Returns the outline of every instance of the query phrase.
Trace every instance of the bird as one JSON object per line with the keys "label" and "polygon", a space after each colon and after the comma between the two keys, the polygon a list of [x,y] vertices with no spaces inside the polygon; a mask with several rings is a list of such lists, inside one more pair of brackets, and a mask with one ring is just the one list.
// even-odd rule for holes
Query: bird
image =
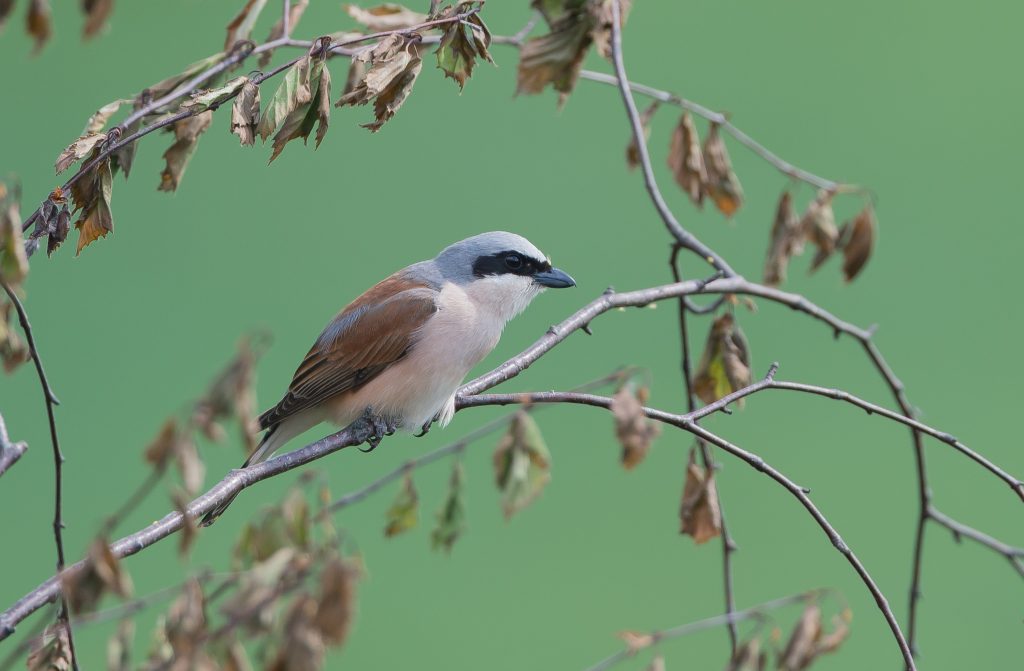
{"label": "bird", "polygon": [[[443,427],[454,417],[456,392],[470,370],[494,349],[506,324],[524,310],[544,289],[574,287],[575,279],[553,265],[537,247],[521,235],[494,230],[470,237],[447,246],[432,259],[412,264],[382,280],[343,308],[325,327],[296,370],[286,393],[278,403],[258,417],[263,439],[243,464],[243,469],[265,461],[290,440],[324,421],[345,427],[361,420],[370,427],[369,452],[386,436],[398,430],[426,432],[435,421]],[[235,497],[230,498],[205,516],[201,525],[213,524]]]}

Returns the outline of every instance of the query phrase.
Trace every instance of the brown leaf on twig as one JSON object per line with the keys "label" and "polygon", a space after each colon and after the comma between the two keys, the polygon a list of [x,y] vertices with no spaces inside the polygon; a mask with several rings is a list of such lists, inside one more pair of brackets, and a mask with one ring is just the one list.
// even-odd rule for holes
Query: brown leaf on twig
{"label": "brown leaf on twig", "polygon": [[593,40],[590,34],[593,24],[591,16],[583,8],[566,12],[550,25],[550,33],[529,39],[520,48],[516,93],[538,94],[549,84],[559,93],[559,105],[563,104],[574,88],[587,52]]}
{"label": "brown leaf on twig", "polygon": [[121,106],[133,102],[129,99],[117,99],[101,107],[90,116],[84,129],[82,135],[87,136],[101,132],[111,117],[118,111]]}
{"label": "brown leaf on twig", "polygon": [[252,671],[252,667],[244,647],[238,640],[233,640],[226,646],[223,667],[223,671]]}
{"label": "brown leaf on twig", "polygon": [[49,0],[30,0],[26,21],[26,32],[35,40],[33,54],[38,54],[50,38],[52,31],[52,20]]}
{"label": "brown leaf on twig", "polygon": [[850,282],[857,277],[869,259],[873,248],[877,225],[872,205],[867,204],[852,221],[844,224],[840,237],[844,257],[843,266],[843,271],[846,281]]}
{"label": "brown leaf on twig", "polygon": [[541,492],[550,479],[550,454],[537,425],[529,414],[523,411],[518,411],[494,452],[493,459],[497,486],[502,493],[502,506],[507,520],[531,503]]}
{"label": "brown leaf on twig", "polygon": [[361,79],[337,101],[336,106],[363,105],[374,101],[375,121],[362,125],[374,132],[379,131],[383,124],[392,118],[409,95],[422,68],[422,63],[416,48],[420,40],[420,36],[406,37],[399,35],[391,35],[382,39],[373,48],[359,53],[352,59],[361,61],[368,67]]}
{"label": "brown leaf on twig", "polygon": [[760,640],[757,638],[752,638],[741,645],[737,648],[725,670],[726,671],[763,671],[767,663],[767,657],[766,653],[760,650]]}
{"label": "brown leaf on twig", "polygon": [[35,639],[26,661],[26,666],[29,671],[69,671],[72,667],[72,655],[66,623],[56,622],[47,626],[42,635]]}
{"label": "brown leaf on twig", "polygon": [[72,613],[79,614],[93,611],[95,607],[106,592],[112,592],[123,598],[131,596],[132,587],[130,578],[110,549],[106,539],[99,537],[92,542],[83,568],[75,572],[62,575],[62,589]]}
{"label": "brown leaf on twig", "polygon": [[265,633],[270,629],[274,621],[274,614],[278,599],[284,590],[291,588],[301,580],[309,566],[309,556],[290,547],[282,547],[264,559],[254,563],[251,568],[243,573],[238,588],[229,599],[222,604],[220,610],[225,617],[250,633]]}
{"label": "brown leaf on twig", "polygon": [[165,623],[165,633],[176,660],[189,660],[202,651],[204,646],[207,628],[207,619],[205,609],[205,599],[201,584],[193,577],[185,585],[169,609]]}
{"label": "brown leaf on twig", "polygon": [[[111,165],[109,158],[102,161],[83,178],[77,181],[72,187],[72,195],[76,210],[80,211],[79,218],[74,225],[79,232],[76,255],[94,241],[109,234],[114,229],[111,209],[112,181]],[[97,155],[101,148],[97,147],[87,161],[92,161]]]}
{"label": "brown leaf on twig", "polygon": [[315,625],[317,613],[317,601],[310,595],[303,593],[295,598],[285,620],[283,644],[276,655],[267,667],[268,671],[320,671],[323,667],[325,652],[325,645],[320,632]]}
{"label": "brown leaf on twig", "polygon": [[356,560],[333,557],[327,561],[321,573],[321,581],[314,625],[328,644],[336,646],[344,643],[355,617],[357,584],[363,572],[360,565]]}
{"label": "brown leaf on twig", "polygon": [[244,452],[249,455],[257,442],[258,426],[255,419],[255,365],[265,344],[265,337],[260,335],[241,338],[237,354],[213,379],[205,394],[193,406],[192,421],[211,441],[222,441],[226,433],[220,423],[224,419],[234,417],[238,420],[242,435]]}
{"label": "brown leaf on twig", "polygon": [[83,0],[82,5],[82,10],[86,16],[86,20],[83,29],[83,38],[88,39],[95,36],[103,29],[106,24],[113,7],[113,0]]}
{"label": "brown leaf on twig", "polygon": [[463,500],[463,471],[460,461],[455,461],[449,481],[449,487],[448,494],[443,507],[437,517],[437,525],[431,535],[433,549],[443,549],[450,553],[455,542],[466,530],[465,515],[465,504]]}
{"label": "brown leaf on twig", "polygon": [[391,537],[409,530],[416,526],[418,518],[418,494],[415,488],[411,475],[407,473],[397,497],[387,511],[387,524],[384,532],[386,537]]}
{"label": "brown leaf on twig", "polygon": [[[290,31],[293,32],[299,23],[308,5],[308,0],[293,0],[290,5],[289,16],[289,23]],[[271,42],[284,36],[284,23],[283,17],[278,19],[271,29],[265,42]],[[263,69],[267,67],[271,61],[274,50],[270,49],[261,54],[258,63],[259,68]]]}
{"label": "brown leaf on twig", "polygon": [[190,94],[189,99],[181,103],[180,110],[188,110],[196,114],[211,109],[215,110],[223,103],[235,95],[250,81],[248,77],[241,76],[231,79],[222,86],[209,89],[201,89]]}
{"label": "brown leaf on twig", "polygon": [[147,447],[144,454],[145,460],[159,470],[166,468],[170,459],[174,459],[186,491],[194,495],[202,485],[205,469],[195,444],[188,432],[179,427],[177,421],[173,418],[167,420],[156,437]]}
{"label": "brown leaf on twig", "polygon": [[820,190],[814,200],[810,203],[801,220],[800,226],[806,239],[813,243],[818,250],[810,266],[811,273],[822,265],[836,250],[839,236],[831,203],[835,192]]}
{"label": "brown leaf on twig", "polygon": [[208,110],[176,122],[173,127],[176,140],[165,152],[163,156],[166,164],[161,174],[161,181],[157,190],[171,192],[176,191],[189,162],[197,147],[199,138],[211,125],[213,117],[213,112]]}
{"label": "brown leaf on twig", "polygon": [[626,470],[630,470],[639,464],[645,457],[653,440],[660,434],[660,427],[645,416],[643,406],[648,394],[647,387],[636,388],[628,382],[614,394],[610,408],[615,422],[616,436],[622,447],[621,464]]}
{"label": "brown leaf on twig", "polygon": [[[444,71],[446,77],[451,77],[457,82],[461,90],[473,71],[477,56],[493,64],[493,60],[488,50],[491,40],[491,33],[477,13],[462,21],[455,21],[446,25],[436,53],[438,67]],[[460,3],[453,7],[448,7],[438,15],[438,19],[449,18],[468,11],[473,5],[482,4],[474,1]]]}
{"label": "brown leaf on twig", "polygon": [[[594,0],[590,3],[594,24],[591,34],[595,47],[600,55],[608,60],[613,56],[611,48],[613,19],[612,0]],[[620,8],[620,28],[625,26],[632,6],[632,0],[619,0]]]}
{"label": "brown leaf on twig", "polygon": [[691,536],[696,544],[701,544],[721,534],[721,514],[718,503],[717,490],[713,474],[696,462],[696,448],[692,448],[690,452],[680,510],[680,518],[681,522],[680,533]]}
{"label": "brown leaf on twig", "polygon": [[743,200],[743,191],[737,176],[733,170],[727,149],[719,131],[720,125],[712,122],[703,149],[703,154],[707,178],[704,188],[705,193],[710,197],[718,209],[727,217],[732,217],[742,204]]}
{"label": "brown leaf on twig", "polygon": [[765,264],[764,283],[770,286],[777,286],[785,280],[788,264],[793,255],[802,253],[804,234],[793,206],[791,193],[787,190],[782,193],[777,206],[775,218],[771,230],[770,244]]}
{"label": "brown leaf on twig", "polygon": [[273,141],[273,151],[270,159],[271,163],[281,152],[287,143],[295,139],[302,139],[305,143],[314,126],[318,125],[315,144],[318,148],[328,129],[330,114],[330,96],[331,76],[323,58],[317,57],[312,62],[309,73],[309,89],[310,97],[308,101],[299,103],[284,119]]}
{"label": "brown leaf on twig", "polygon": [[[643,135],[645,142],[649,139],[651,130],[650,123],[660,104],[659,100],[655,100],[640,114],[640,119],[643,131]],[[640,165],[640,155],[636,135],[632,134],[626,149],[626,158],[627,166],[631,171]]]}
{"label": "brown leaf on twig", "polygon": [[222,51],[190,64],[184,71],[160,81],[146,88],[140,97],[155,99],[162,98],[187,81],[221,61],[226,56]]}
{"label": "brown leaf on twig", "polygon": [[241,91],[234,101],[231,114],[231,132],[239,137],[242,146],[253,145],[260,116],[260,90],[258,85],[250,81],[246,81]]}
{"label": "brown leaf on twig", "polygon": [[667,162],[676,182],[698,207],[702,206],[704,194],[704,185],[709,181],[697,131],[691,116],[688,112],[683,112],[672,136]]}
{"label": "brown leaf on twig", "polygon": [[[709,404],[731,393],[749,385],[751,381],[749,346],[732,313],[725,313],[713,322],[702,356],[694,377],[694,392],[705,404]],[[742,408],[743,398],[736,402]]]}
{"label": "brown leaf on twig", "polygon": [[132,671],[132,643],[134,636],[134,622],[130,617],[120,620],[116,632],[109,638],[107,646],[107,671]]}
{"label": "brown leaf on twig", "polygon": [[[89,154],[99,145],[103,143],[107,138],[107,134],[96,132],[85,134],[74,141],[66,148],[59,155],[55,162],[55,171],[58,175],[73,164]],[[89,126],[93,125],[92,117],[89,122]]]}
{"label": "brown leaf on twig", "polygon": [[22,223],[20,215],[20,207],[17,189],[10,189],[4,183],[0,182],[0,279],[10,286],[15,287],[19,286],[27,275],[29,268],[28,258],[25,249],[22,231]]}
{"label": "brown leaf on twig", "polygon": [[352,4],[343,4],[343,9],[356,21],[364,25],[368,32],[381,32],[404,29],[428,21],[427,15],[416,12],[396,3],[385,3],[377,6],[365,9]]}
{"label": "brown leaf on twig", "polygon": [[0,299],[0,359],[2,359],[5,372],[10,373],[29,359],[30,353],[26,343],[22,340],[12,322],[13,305],[5,300]]}
{"label": "brown leaf on twig", "polygon": [[806,607],[792,632],[784,650],[778,658],[778,668],[787,671],[802,671],[808,667],[816,656],[817,642],[821,635],[821,612],[819,607],[812,603]]}
{"label": "brown leaf on twig", "polygon": [[245,4],[234,18],[228,24],[226,29],[227,33],[224,46],[225,51],[231,49],[238,41],[249,39],[253,28],[267,0],[246,0]]}

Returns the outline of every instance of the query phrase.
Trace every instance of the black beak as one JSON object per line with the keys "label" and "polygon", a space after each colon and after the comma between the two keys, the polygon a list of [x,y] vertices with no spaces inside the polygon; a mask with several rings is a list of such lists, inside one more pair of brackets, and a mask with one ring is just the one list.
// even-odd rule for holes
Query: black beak
{"label": "black beak", "polygon": [[545,287],[552,288],[565,288],[575,286],[576,282],[572,277],[563,271],[557,268],[551,268],[550,270],[537,272],[533,276],[534,282]]}

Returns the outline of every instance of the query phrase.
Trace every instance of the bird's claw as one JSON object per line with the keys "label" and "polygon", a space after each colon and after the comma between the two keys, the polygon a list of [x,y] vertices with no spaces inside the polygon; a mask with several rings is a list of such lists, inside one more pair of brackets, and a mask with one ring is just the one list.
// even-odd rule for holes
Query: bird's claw
{"label": "bird's claw", "polygon": [[421,428],[420,432],[414,435],[414,437],[422,437],[426,435],[429,431],[435,419],[431,419],[424,423]]}
{"label": "bird's claw", "polygon": [[371,434],[367,437],[366,441],[368,448],[359,448],[362,452],[367,453],[372,452],[380,443],[383,437],[393,435],[397,429],[397,422],[391,419],[383,417],[373,412],[372,408],[368,407],[361,418],[368,425],[371,430]]}

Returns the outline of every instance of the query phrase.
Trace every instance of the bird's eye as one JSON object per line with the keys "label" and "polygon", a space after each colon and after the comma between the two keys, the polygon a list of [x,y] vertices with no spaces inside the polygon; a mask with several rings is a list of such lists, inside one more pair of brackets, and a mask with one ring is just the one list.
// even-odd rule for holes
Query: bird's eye
{"label": "bird's eye", "polygon": [[505,257],[505,263],[508,268],[512,270],[517,270],[522,267],[523,263],[522,259],[518,255],[514,254],[510,254]]}

